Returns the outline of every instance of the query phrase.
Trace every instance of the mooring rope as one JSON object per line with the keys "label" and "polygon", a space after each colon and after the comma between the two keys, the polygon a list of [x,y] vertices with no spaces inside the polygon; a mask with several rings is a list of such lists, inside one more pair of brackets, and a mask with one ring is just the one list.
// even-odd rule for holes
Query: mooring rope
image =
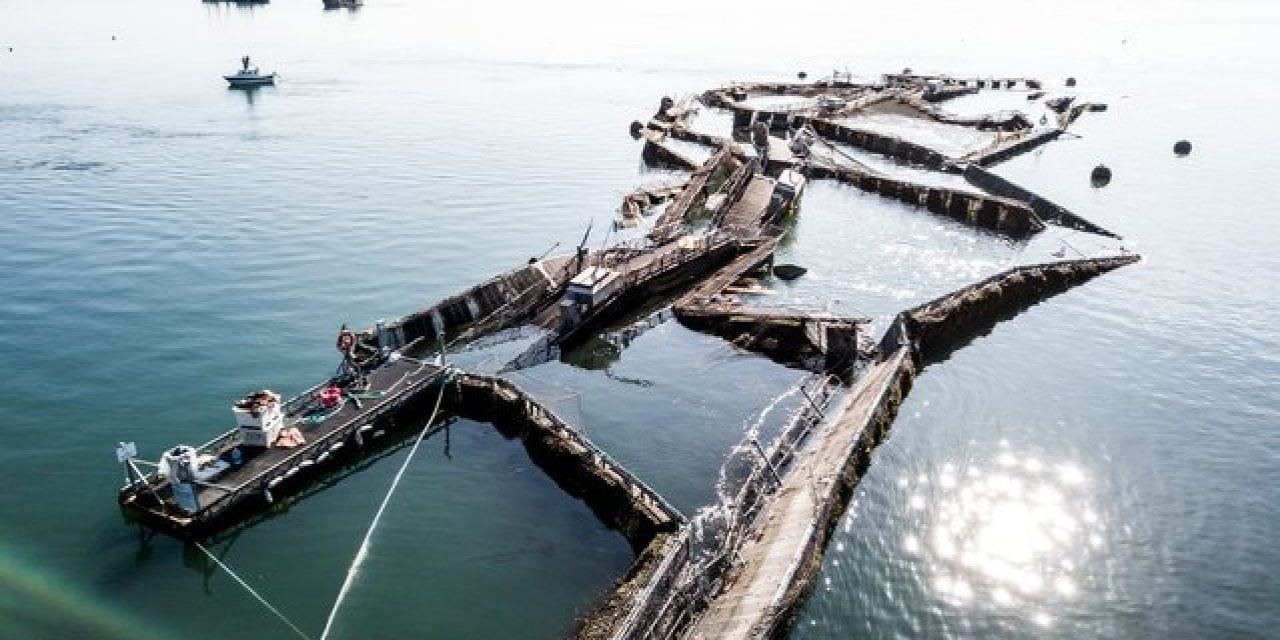
{"label": "mooring rope", "polygon": [[373,519],[370,524],[347,572],[343,583],[326,621],[320,640],[327,640],[333,623],[340,608],[354,581],[355,576],[368,552],[372,536],[388,504],[400,481],[425,437],[430,432],[432,424],[437,416],[440,409],[448,380],[452,373],[450,372],[442,382],[435,406],[407,456],[396,474]]}
{"label": "mooring rope", "polygon": [[283,622],[299,636],[305,640],[312,639],[288,618],[259,594],[216,556],[197,541],[193,541],[194,545],[229,575],[274,615]]}

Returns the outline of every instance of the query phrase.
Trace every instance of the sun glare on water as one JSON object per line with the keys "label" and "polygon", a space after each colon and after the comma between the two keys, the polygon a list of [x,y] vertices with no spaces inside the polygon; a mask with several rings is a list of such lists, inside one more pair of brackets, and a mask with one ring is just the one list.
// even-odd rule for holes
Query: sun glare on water
{"label": "sun glare on water", "polygon": [[1084,470],[1071,463],[1050,461],[1016,453],[1003,443],[996,455],[984,462],[968,462],[963,468],[948,462],[933,472],[899,480],[898,485],[906,494],[904,500],[915,523],[903,540],[900,548],[923,563],[931,590],[938,598],[956,606],[993,606],[1020,613],[1040,627],[1052,627],[1055,606],[1078,597],[1090,557],[1102,551],[1105,539],[1105,523],[1090,505],[1089,480]]}

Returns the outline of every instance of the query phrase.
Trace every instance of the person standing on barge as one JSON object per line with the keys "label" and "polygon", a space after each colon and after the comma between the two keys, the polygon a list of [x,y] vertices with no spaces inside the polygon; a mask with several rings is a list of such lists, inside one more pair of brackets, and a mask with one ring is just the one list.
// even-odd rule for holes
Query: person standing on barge
{"label": "person standing on barge", "polygon": [[346,368],[354,374],[357,370],[355,356],[356,336],[345,323],[341,327],[336,340],[336,347],[343,355],[343,363]]}

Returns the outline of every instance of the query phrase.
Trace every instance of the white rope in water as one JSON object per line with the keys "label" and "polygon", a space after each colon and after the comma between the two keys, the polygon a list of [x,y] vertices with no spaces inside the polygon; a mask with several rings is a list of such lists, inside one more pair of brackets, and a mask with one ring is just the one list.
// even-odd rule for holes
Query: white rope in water
{"label": "white rope in water", "polygon": [[447,383],[447,379],[441,383],[440,392],[431,414],[393,480],[376,513],[352,561],[340,590],[326,621],[320,640],[326,640],[330,633],[332,625],[341,606],[368,551],[372,536],[391,498],[420,445],[429,432],[441,406]]}
{"label": "white rope in water", "polygon": [[229,575],[272,613],[289,627],[299,636],[305,640],[312,640],[309,636],[260,595],[217,557],[198,542],[193,541],[193,544]]}

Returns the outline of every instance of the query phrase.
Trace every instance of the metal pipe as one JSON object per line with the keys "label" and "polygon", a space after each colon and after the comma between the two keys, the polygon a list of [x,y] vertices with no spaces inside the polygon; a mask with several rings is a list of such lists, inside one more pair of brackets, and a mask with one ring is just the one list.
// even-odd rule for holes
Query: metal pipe
{"label": "metal pipe", "polygon": [[818,405],[815,401],[808,393],[802,385],[799,389],[800,393],[807,399],[813,408],[817,411],[820,416],[825,416],[824,409]]}
{"label": "metal pipe", "polygon": [[752,438],[751,442],[767,468],[779,486],[783,484],[781,477],[773,466],[759,442],[757,438]]}
{"label": "metal pipe", "polygon": [[127,458],[126,463],[133,472],[137,475],[139,479],[144,485],[155,499],[159,505],[163,507],[164,503],[154,488],[133,462],[133,458]]}

